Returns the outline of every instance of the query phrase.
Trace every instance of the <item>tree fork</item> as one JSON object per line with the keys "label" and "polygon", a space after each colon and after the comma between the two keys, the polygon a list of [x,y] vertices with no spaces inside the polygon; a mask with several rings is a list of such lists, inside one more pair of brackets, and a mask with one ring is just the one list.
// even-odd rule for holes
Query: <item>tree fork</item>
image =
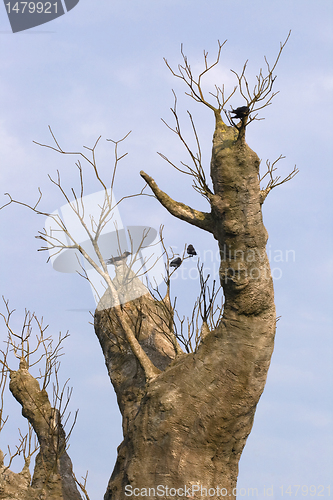
{"label": "tree fork", "polygon": [[[144,491],[159,485],[177,489],[186,486],[196,489],[200,485],[204,488],[225,488],[233,499],[237,480],[239,460],[252,426],[256,406],[263,391],[273,349],[276,320],[272,279],[265,249],[267,234],[262,221],[259,179],[259,158],[249,147],[237,129],[226,125],[218,114],[214,135],[211,168],[211,174],[214,190],[211,199],[211,214],[203,214],[173,200],[159,189],[153,179],[145,173],[141,173],[162,205],[176,217],[210,231],[218,241],[221,256],[220,279],[225,295],[224,313],[219,326],[204,337],[196,353],[183,355],[175,359],[153,380],[141,388],[139,400],[127,400],[126,405],[137,407],[135,416],[129,425],[119,448],[117,462],[104,500],[120,500],[124,498],[124,488],[129,486]],[[100,339],[104,336],[97,320],[96,332]],[[122,397],[121,386],[115,386],[118,398]],[[155,498],[170,498],[166,494]]]}

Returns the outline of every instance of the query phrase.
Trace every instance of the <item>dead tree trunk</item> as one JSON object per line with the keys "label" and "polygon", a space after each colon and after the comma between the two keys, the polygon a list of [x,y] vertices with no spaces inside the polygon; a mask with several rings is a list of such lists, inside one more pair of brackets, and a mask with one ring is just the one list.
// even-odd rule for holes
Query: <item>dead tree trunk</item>
{"label": "dead tree trunk", "polygon": [[[185,485],[200,498],[200,488],[215,489],[218,499],[218,487],[232,496],[237,480],[239,459],[252,427],[255,409],[264,388],[273,348],[276,321],[272,280],[266,250],[267,233],[263,224],[261,209],[261,194],[258,177],[259,159],[236,128],[224,124],[219,113],[215,113],[216,119],[211,166],[211,176],[215,193],[210,194],[211,213],[202,213],[175,201],[159,189],[153,179],[143,172],[141,174],[153,191],[158,200],[175,216],[212,233],[219,245],[221,258],[220,279],[225,295],[224,315],[217,329],[207,334],[194,354],[174,355],[159,361],[148,348],[149,340],[153,338],[157,326],[145,312],[146,324],[141,325],[143,339],[141,345],[162,373],[146,385],[143,371],[128,348],[123,354],[116,345],[122,335],[115,332],[111,309],[95,313],[95,330],[103,349],[109,371],[124,419],[124,439],[118,450],[118,458],[104,500],[123,500],[125,491],[131,493],[136,488],[148,498],[171,498],[166,487],[180,489]],[[138,303],[134,301],[125,305],[124,315],[137,315]],[[145,307],[152,312],[153,298],[144,296]],[[155,351],[162,357],[163,347],[154,344]],[[158,485],[165,496],[157,495]]]}
{"label": "dead tree trunk", "polygon": [[[218,243],[220,251],[220,280],[225,299],[223,315],[217,327],[209,331],[206,323],[199,346],[194,353],[184,354],[177,343],[173,327],[173,312],[168,294],[158,302],[148,294],[139,300],[128,302],[119,310],[106,307],[106,301],[95,312],[95,331],[99,339],[123,417],[124,439],[118,449],[118,458],[105,495],[105,500],[121,500],[125,497],[138,496],[142,498],[219,498],[224,495],[235,499],[239,460],[251,429],[257,404],[264,388],[274,344],[276,321],[272,278],[265,248],[268,236],[262,220],[261,206],[271,189],[296,175],[296,168],[282,181],[273,176],[277,159],[272,165],[267,161],[269,181],[265,189],[260,189],[259,158],[245,142],[245,128],[258,116],[254,113],[268,105],[273,97],[272,88],[275,78],[273,73],[289,34],[271,69],[266,59],[267,76],[260,70],[252,94],[245,76],[246,63],[240,76],[236,73],[238,85],[226,100],[223,88],[216,87],[217,109],[204,99],[201,84],[202,76],[218,63],[222,46],[220,42],[216,62],[209,66],[204,52],[205,69],[196,80],[182,51],[184,65],[178,65],[178,73],[171,72],[186,83],[194,100],[203,103],[215,113],[215,128],[210,172],[213,190],[208,187],[201,161],[200,146],[192,117],[189,113],[199,152],[193,153],[182,136],[175,106],[172,111],[176,122],[174,131],[186,147],[195,167],[184,166],[194,179],[194,187],[210,202],[211,212],[203,213],[172,199],[158,187],[153,178],[142,171],[141,175],[150,187],[158,201],[174,216],[212,234]],[[248,105],[237,109],[233,118],[224,109],[227,102],[237,89]],[[129,348],[126,331],[129,325],[149,361]],[[125,269],[119,267],[116,271],[119,286]],[[221,111],[226,113],[230,126],[222,122]]]}
{"label": "dead tree trunk", "polygon": [[[66,437],[60,419],[59,410],[51,407],[46,390],[41,390],[38,381],[29,373],[27,363],[22,359],[19,370],[10,372],[10,389],[13,395],[22,406],[22,414],[31,424],[38,438],[40,450],[36,458],[33,477],[30,485],[30,475],[28,466],[19,474],[8,472],[17,493],[23,499],[47,498],[49,500],[81,500],[81,496],[78,491],[73,477],[71,461],[66,451]],[[6,484],[2,497],[0,491],[0,499],[9,497],[10,490]],[[21,485],[23,476],[27,481]]]}
{"label": "dead tree trunk", "polygon": [[[13,311],[9,310],[8,301],[4,300],[7,314],[0,313],[7,329],[6,349],[0,351],[0,363],[2,367],[0,374],[0,432],[8,419],[3,417],[3,392],[7,382],[8,374],[10,379],[9,388],[13,396],[22,407],[22,414],[29,422],[29,432],[24,436],[19,429],[20,438],[15,453],[8,447],[7,460],[8,466],[4,465],[4,455],[0,449],[0,499],[7,500],[17,498],[21,500],[83,500],[76,486],[76,482],[84,493],[85,485],[77,482],[72,469],[72,462],[66,450],[69,437],[76,420],[77,411],[72,427],[66,435],[64,428],[69,418],[65,416],[71,395],[71,390],[66,390],[67,382],[62,388],[59,384],[58,374],[63,340],[67,338],[68,332],[64,337],[60,334],[55,347],[51,336],[44,336],[47,326],[33,314],[26,310],[23,326],[20,333],[16,333],[10,324]],[[20,474],[9,470],[13,461],[19,455],[23,456],[24,466]],[[19,360],[19,370],[12,370],[10,366],[9,353],[13,353],[15,358]],[[53,406],[51,405],[47,389],[52,379],[53,385]],[[29,468],[31,459],[37,452],[32,481]],[[39,364],[39,374],[36,379],[28,370]],[[32,335],[34,322],[38,329],[37,335]]]}
{"label": "dead tree trunk", "polygon": [[[199,152],[194,155],[182,136],[175,107],[172,111],[176,122],[174,131],[186,147],[194,167],[183,164],[180,170],[193,176],[195,189],[210,203],[210,213],[201,212],[174,200],[159,188],[151,176],[140,172],[159,202],[174,216],[212,234],[218,243],[220,252],[219,276],[225,299],[222,319],[210,330],[204,316],[201,339],[193,353],[185,354],[178,343],[174,327],[174,314],[169,294],[158,300],[148,293],[142,294],[142,284],[133,271],[126,264],[126,256],[136,252],[121,252],[105,262],[98,240],[107,221],[112,218],[112,197],[98,173],[94,154],[99,138],[91,150],[92,160],[79,153],[92,167],[105,195],[98,223],[92,216],[87,224],[83,202],[76,198],[71,207],[88,236],[100,265],[70,233],[65,222],[54,215],[40,211],[34,206],[25,205],[35,212],[52,219],[66,236],[66,244],[45,229],[38,237],[47,244],[41,250],[53,249],[56,253],[69,248],[80,253],[105,282],[107,289],[95,312],[95,331],[101,345],[112,384],[115,389],[123,419],[124,439],[118,449],[118,458],[105,495],[104,500],[121,500],[132,496],[149,499],[222,497],[235,498],[239,459],[251,429],[257,404],[264,388],[273,348],[276,323],[272,277],[265,248],[268,236],[262,220],[261,207],[268,193],[276,186],[291,179],[297,172],[296,168],[282,181],[273,174],[277,160],[271,164],[267,162],[269,182],[264,189],[260,189],[259,158],[245,142],[245,129],[257,116],[256,112],[269,105],[274,95],[272,89],[275,78],[273,73],[286,42],[282,45],[272,68],[266,61],[267,77],[261,69],[251,92],[245,76],[246,62],[240,75],[234,72],[239,82],[227,99],[223,89],[216,86],[217,108],[205,100],[201,85],[201,78],[219,62],[221,49],[224,44],[220,44],[216,61],[209,66],[204,52],[204,71],[195,79],[183,51],[183,64],[174,75],[185,82],[193,99],[204,104],[214,113],[215,119],[211,168],[212,190],[208,186],[201,160],[200,145],[192,117],[189,113]],[[59,447],[50,454],[50,435],[44,438],[42,422],[34,421],[19,385],[26,370],[22,367],[12,375],[11,389],[37,433],[41,446],[41,453],[32,483],[38,486],[44,482],[43,475],[54,472],[54,488],[60,498],[77,498],[79,493],[64,495],[64,477],[70,477],[67,487],[73,488],[70,461],[64,453],[62,427],[54,420]],[[237,89],[247,104],[228,114],[224,106]],[[36,399],[46,403],[46,415],[57,417],[35,383]],[[117,156],[117,146],[122,141],[114,141],[116,160],[111,185],[112,190],[117,162],[125,156]],[[62,149],[51,131],[56,147],[47,146],[62,154],[73,154]],[[115,265],[116,278],[112,281],[106,265]],[[57,180],[52,180],[68,201],[58,174]],[[83,193],[82,165],[77,162],[80,174],[81,197]],[[230,124],[224,123],[221,116],[223,110]],[[24,204],[10,198],[10,202]]]}

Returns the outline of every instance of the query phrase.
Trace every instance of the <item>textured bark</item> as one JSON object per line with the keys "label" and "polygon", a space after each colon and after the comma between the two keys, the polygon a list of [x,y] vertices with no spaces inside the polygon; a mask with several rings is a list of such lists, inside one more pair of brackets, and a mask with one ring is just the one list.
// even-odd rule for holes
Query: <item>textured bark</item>
{"label": "textured bark", "polygon": [[0,450],[0,500],[39,500],[36,490],[32,491],[32,489],[30,485],[31,481],[31,477],[29,468],[26,464],[23,469],[20,473],[15,473],[4,467],[3,460],[3,454]]}
{"label": "textured bark", "polygon": [[[245,142],[244,128],[239,130],[224,124],[219,114],[215,112],[216,120],[211,165],[211,175],[214,191],[210,197],[211,214],[204,214],[173,200],[159,188],[153,179],[143,172],[141,174],[153,191],[158,200],[175,216],[210,232],[218,242],[221,256],[220,277],[225,297],[223,318],[215,331],[207,332],[195,354],[179,354],[169,333],[163,336],[154,319],[154,311],[158,304],[149,294],[124,305],[122,314],[132,318],[132,325],[142,313],[139,341],[161,374],[147,384],[140,365],[128,347],[113,315],[112,307],[95,312],[95,330],[101,344],[110,376],[116,392],[123,419],[124,439],[118,449],[118,457],[104,500],[124,500],[126,484],[139,489],[140,498],[178,498],[164,488],[191,488],[185,492],[192,498],[202,498],[198,490],[193,497],[191,487],[213,488],[217,493],[209,498],[219,498],[217,487],[226,489],[232,499],[237,480],[239,459],[252,427],[256,406],[263,391],[273,349],[276,321],[272,280],[266,251],[267,233],[263,224],[261,209],[262,196],[258,180],[259,158]],[[164,496],[157,494],[157,485],[163,486]],[[147,488],[155,488],[155,494]]]}
{"label": "textured bark", "polygon": [[65,449],[66,444],[65,433],[62,427],[57,409],[52,408],[46,390],[41,390],[38,381],[29,373],[27,363],[22,359],[19,370],[10,372],[10,389],[13,395],[22,406],[22,414],[31,424],[38,438],[40,450],[36,458],[32,482],[29,470],[29,463],[26,464],[21,473],[16,474],[5,468],[0,462],[0,499],[12,499],[16,498],[22,500],[30,499],[65,500],[82,500],[78,491],[72,473],[72,466],[71,461]]}

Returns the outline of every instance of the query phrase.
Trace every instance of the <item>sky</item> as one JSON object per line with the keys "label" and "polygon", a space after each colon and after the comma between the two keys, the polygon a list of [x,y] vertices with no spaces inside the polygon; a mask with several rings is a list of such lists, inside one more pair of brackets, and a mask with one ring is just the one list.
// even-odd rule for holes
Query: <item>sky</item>
{"label": "sky", "polygon": [[[65,187],[78,186],[75,157],[65,157],[32,142],[51,144],[49,125],[64,150],[84,151],[83,146],[91,147],[102,136],[96,154],[100,171],[107,175],[114,163],[113,144],[105,139],[118,140],[133,131],[119,147],[119,154],[129,153],[121,160],[114,191],[116,198],[140,191],[144,184],[138,172],[145,169],[170,196],[203,211],[209,209],[204,199],[192,189],[190,179],[173,170],[156,152],[161,152],[175,162],[187,161],[186,152],[160,118],[172,124],[173,89],[176,93],[184,134],[192,141],[186,110],[192,112],[201,141],[204,164],[208,175],[214,120],[212,112],[183,94],[187,90],[168,70],[163,60],[164,56],[174,69],[181,61],[181,43],[194,71],[202,69],[204,49],[214,61],[218,40],[225,41],[219,66],[207,76],[203,86],[208,96],[216,84],[231,91],[235,82],[231,69],[239,71],[248,59],[248,79],[253,84],[266,56],[272,62],[289,31],[293,30],[277,67],[275,87],[279,92],[261,116],[266,119],[249,125],[246,141],[265,163],[283,155],[278,174],[285,177],[297,164],[300,173],[291,181],[271,191],[263,206],[263,217],[269,236],[267,248],[273,273],[278,321],[275,348],[266,386],[258,405],[253,429],[241,458],[239,480],[240,496],[247,496],[247,488],[258,488],[258,498],[287,496],[288,485],[299,485],[328,493],[333,468],[332,403],[332,179],[333,3],[329,0],[207,0],[81,1],[69,13],[41,26],[13,34],[4,7],[0,8],[0,104],[0,206],[8,201],[4,194],[34,205],[40,187],[43,193],[42,207],[50,213],[65,203],[47,177],[60,171]],[[50,334],[69,331],[62,359],[61,378],[74,388],[70,406],[72,414],[79,408],[78,420],[71,436],[69,452],[78,478],[89,471],[87,487],[91,500],[102,499],[116,459],[116,449],[122,439],[120,414],[91,322],[94,302],[90,288],[78,275],[55,272],[35,237],[46,221],[22,206],[10,206],[0,210],[1,237],[1,293],[16,311],[12,323],[19,330],[26,308],[43,317]],[[141,198],[124,203],[120,211],[124,225],[145,224],[158,229],[163,223],[165,243],[181,253],[185,244],[193,243],[212,278],[217,276],[216,243],[211,236],[172,217],[153,198]],[[195,262],[189,260],[172,284],[182,314],[190,314],[192,300],[196,293]],[[18,427],[24,428],[19,405],[6,393],[5,412],[11,414],[0,438],[0,448],[15,447]],[[98,187],[88,175],[86,194],[94,193]],[[241,97],[235,95],[229,103],[234,108],[245,104]],[[20,471],[20,460],[12,469]],[[2,324],[1,338],[7,335]]]}

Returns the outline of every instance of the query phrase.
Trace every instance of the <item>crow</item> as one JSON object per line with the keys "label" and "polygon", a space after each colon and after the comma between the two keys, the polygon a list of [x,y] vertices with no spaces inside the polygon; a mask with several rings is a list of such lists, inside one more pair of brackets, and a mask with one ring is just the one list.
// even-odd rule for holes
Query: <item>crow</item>
{"label": "crow", "polygon": [[233,110],[230,112],[235,114],[236,115],[231,118],[235,119],[242,119],[248,115],[250,110],[248,106],[241,106],[243,107],[239,107],[235,110]]}
{"label": "crow", "polygon": [[182,261],[183,260],[179,257],[178,257],[174,259],[170,262],[170,267],[174,267],[177,268],[181,265]]}
{"label": "crow", "polygon": [[122,255],[115,257],[113,257],[107,260],[106,263],[106,264],[110,265],[111,264],[115,264],[116,262],[120,262],[122,260],[127,258],[131,253],[127,251],[125,251]]}
{"label": "crow", "polygon": [[197,255],[197,254],[192,244],[190,244],[189,246],[188,244],[187,250],[187,254],[191,257],[195,256],[193,255]]}

